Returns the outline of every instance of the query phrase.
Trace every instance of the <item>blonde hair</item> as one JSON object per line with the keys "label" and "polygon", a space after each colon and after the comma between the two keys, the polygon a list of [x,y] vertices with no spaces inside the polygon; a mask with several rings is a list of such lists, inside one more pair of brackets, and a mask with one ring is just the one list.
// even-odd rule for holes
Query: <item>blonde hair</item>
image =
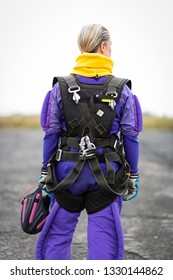
{"label": "blonde hair", "polygon": [[100,24],[89,24],[85,26],[84,26],[80,32],[79,36],[78,37],[78,46],[81,53],[85,52],[90,53],[95,53],[99,47],[101,43],[106,41],[109,40],[110,36],[109,32],[105,27]]}

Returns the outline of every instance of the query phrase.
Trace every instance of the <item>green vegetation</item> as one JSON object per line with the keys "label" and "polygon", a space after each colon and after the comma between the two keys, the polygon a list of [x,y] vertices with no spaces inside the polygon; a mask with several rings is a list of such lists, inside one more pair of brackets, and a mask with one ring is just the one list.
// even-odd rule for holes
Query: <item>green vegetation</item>
{"label": "green vegetation", "polygon": [[159,130],[173,130],[173,118],[162,117],[158,117],[149,115],[145,115],[145,113],[143,117],[144,129]]}
{"label": "green vegetation", "polygon": [[39,116],[33,116],[15,115],[11,115],[13,116],[1,117],[0,118],[0,128],[38,128],[40,127]]}
{"label": "green vegetation", "polygon": [[[38,115],[34,116],[14,115],[10,116],[4,117],[0,117],[0,128],[40,128],[40,124],[39,117]],[[155,130],[153,129],[162,130],[173,130],[173,118],[162,117],[158,117],[146,114],[143,115],[144,128],[145,130],[148,129]]]}

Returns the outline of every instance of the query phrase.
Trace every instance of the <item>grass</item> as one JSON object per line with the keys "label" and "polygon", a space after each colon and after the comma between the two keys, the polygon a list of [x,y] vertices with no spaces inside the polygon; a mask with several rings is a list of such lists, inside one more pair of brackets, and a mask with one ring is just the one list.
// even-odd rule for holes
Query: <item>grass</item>
{"label": "grass", "polygon": [[144,115],[143,117],[144,129],[159,130],[173,130],[173,118],[162,117],[150,116]]}
{"label": "grass", "polygon": [[[39,116],[37,115],[26,116],[22,115],[11,115],[13,116],[0,117],[0,128],[40,128],[40,123]],[[144,114],[143,118],[144,126],[144,130],[148,129],[155,130],[173,130],[173,118],[162,117],[158,117]]]}
{"label": "grass", "polygon": [[1,117],[0,118],[0,128],[39,128],[40,126],[39,116],[35,115],[28,116],[20,115],[11,115],[13,116]]}

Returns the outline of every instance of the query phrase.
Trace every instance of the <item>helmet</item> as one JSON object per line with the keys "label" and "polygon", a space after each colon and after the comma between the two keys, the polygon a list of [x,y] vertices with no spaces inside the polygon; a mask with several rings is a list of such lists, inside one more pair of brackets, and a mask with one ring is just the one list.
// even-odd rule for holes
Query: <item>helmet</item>
{"label": "helmet", "polygon": [[50,198],[48,194],[47,193],[44,197],[42,194],[42,185],[40,184],[41,185],[37,185],[37,189],[32,193],[24,197],[21,202],[22,202],[21,219],[21,224],[22,230],[26,233],[31,234],[35,234],[39,233],[42,229],[47,218],[49,213],[50,202]]}

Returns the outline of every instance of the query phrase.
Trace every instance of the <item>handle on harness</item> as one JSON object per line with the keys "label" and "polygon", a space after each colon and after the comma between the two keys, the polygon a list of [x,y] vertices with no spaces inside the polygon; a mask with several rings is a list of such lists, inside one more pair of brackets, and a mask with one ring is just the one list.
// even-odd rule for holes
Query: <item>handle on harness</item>
{"label": "handle on harness", "polygon": [[91,158],[95,155],[95,152],[96,148],[94,144],[90,142],[90,140],[89,136],[83,136],[81,139],[81,140],[79,144],[80,148],[79,155],[79,159],[81,160]]}

